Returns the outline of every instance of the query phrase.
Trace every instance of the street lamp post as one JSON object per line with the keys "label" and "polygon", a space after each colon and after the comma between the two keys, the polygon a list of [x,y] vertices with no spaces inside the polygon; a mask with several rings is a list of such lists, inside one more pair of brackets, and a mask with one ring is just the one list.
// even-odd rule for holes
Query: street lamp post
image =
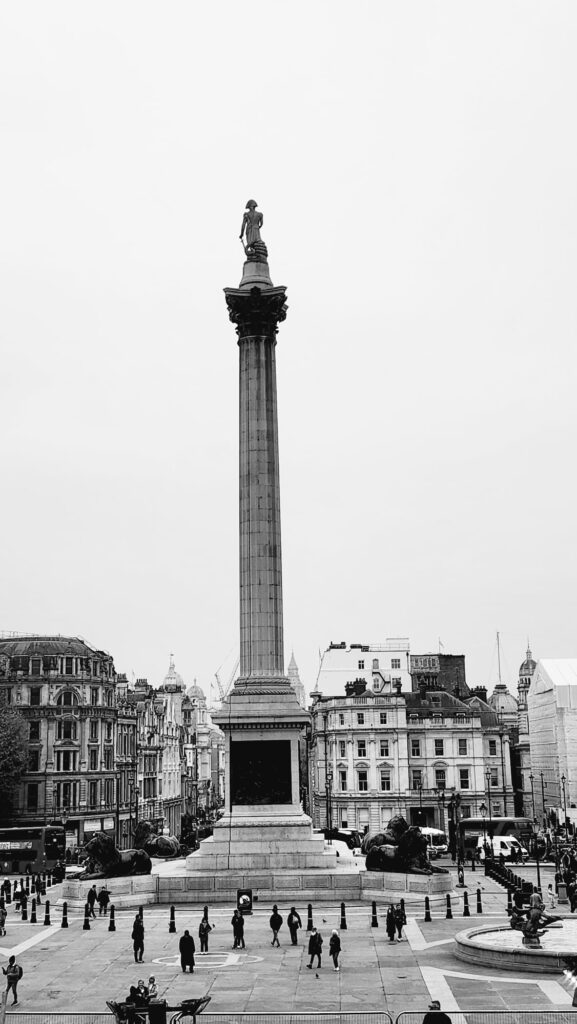
{"label": "street lamp post", "polygon": [[[488,767],[485,774],[487,785],[487,795],[489,818],[489,838],[492,844],[493,837],[492,820],[491,795],[490,791],[491,783],[491,771]],[[492,845],[491,848],[492,851]]]}
{"label": "street lamp post", "polygon": [[531,771],[529,778],[531,785],[532,804],[533,816],[533,827],[532,831],[536,866],[537,876],[537,885],[540,890],[541,888],[541,883],[539,857],[539,853],[537,835],[537,818],[535,814],[534,782],[534,776]]}
{"label": "street lamp post", "polygon": [[417,785],[418,790],[419,794],[419,827],[423,827],[423,819],[422,796],[422,791],[423,787],[422,782],[422,777],[419,777]]}
{"label": "street lamp post", "polygon": [[487,857],[486,844],[486,833],[485,820],[487,811],[487,807],[483,801],[480,806],[479,810],[483,821],[483,843],[484,865],[485,875],[486,873],[486,861]]}
{"label": "street lamp post", "polygon": [[331,767],[328,767],[326,775],[326,811],[328,834],[329,832],[328,841],[331,846],[332,844],[332,840],[331,836],[332,826],[331,792],[333,779],[333,772]]}
{"label": "street lamp post", "polygon": [[566,801],[566,778],[563,773],[561,777],[561,781],[563,792],[564,819],[565,838],[565,842],[568,842],[567,812]]}
{"label": "street lamp post", "polygon": [[445,793],[444,789],[437,789],[437,801],[439,809],[439,827],[441,831],[445,831],[444,811],[445,813]]}

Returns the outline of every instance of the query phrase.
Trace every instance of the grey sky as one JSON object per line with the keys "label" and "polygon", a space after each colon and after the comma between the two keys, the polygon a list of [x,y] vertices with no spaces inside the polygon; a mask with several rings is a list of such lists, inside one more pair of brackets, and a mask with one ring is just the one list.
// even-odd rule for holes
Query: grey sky
{"label": "grey sky", "polygon": [[536,657],[576,655],[575,370],[577,7],[572,3],[299,2],[233,3],[12,3],[0,8],[1,370],[2,475],[0,629],[77,633],[112,652],[118,669],[161,682],[172,649],[180,673],[208,689],[216,668],[238,645],[237,439],[237,346],[221,290],[240,281],[243,255],[237,235],[248,197],[262,208],[273,282],[288,286],[289,313],[277,345],[287,661],[293,646],[306,688],[313,686],[320,649],[333,640],[364,642],[407,634],[415,652],[437,648],[466,654],[469,683],[495,683],[494,634],[500,628],[511,683],[530,635]]}

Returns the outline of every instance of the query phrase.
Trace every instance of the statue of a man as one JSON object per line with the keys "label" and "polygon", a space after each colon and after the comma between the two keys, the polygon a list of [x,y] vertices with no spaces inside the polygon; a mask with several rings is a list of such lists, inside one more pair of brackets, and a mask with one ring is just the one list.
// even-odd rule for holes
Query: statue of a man
{"label": "statue of a man", "polygon": [[247,248],[261,241],[260,230],[263,223],[263,214],[256,210],[257,204],[254,200],[248,200],[241,227],[240,240],[246,233],[246,246]]}

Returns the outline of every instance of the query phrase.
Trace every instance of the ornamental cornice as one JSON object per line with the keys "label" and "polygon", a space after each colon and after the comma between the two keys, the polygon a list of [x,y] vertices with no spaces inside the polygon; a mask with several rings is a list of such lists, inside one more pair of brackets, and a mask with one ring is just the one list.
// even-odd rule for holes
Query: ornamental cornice
{"label": "ornamental cornice", "polygon": [[286,290],[283,286],[267,288],[254,287],[250,289],[225,289],[226,302],[229,314],[229,318],[236,326],[239,341],[250,336],[276,334],[278,323],[285,320],[287,311],[286,296]]}

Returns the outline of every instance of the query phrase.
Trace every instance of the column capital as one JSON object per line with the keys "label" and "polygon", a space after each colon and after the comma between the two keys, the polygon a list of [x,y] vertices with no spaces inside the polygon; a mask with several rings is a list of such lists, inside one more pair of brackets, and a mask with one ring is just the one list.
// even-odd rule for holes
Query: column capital
{"label": "column capital", "polygon": [[235,325],[239,339],[252,336],[276,334],[279,323],[285,320],[287,311],[285,286],[259,288],[255,286],[250,289],[230,288],[224,289],[229,318]]}

